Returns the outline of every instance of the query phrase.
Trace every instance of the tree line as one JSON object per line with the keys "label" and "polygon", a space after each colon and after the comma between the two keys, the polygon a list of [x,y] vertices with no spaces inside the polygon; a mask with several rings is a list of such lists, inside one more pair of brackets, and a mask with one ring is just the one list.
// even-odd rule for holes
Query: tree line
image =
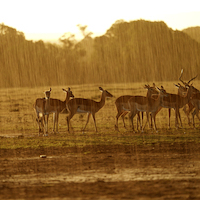
{"label": "tree line", "polygon": [[110,27],[104,35],[98,37],[92,38],[90,32],[86,33],[86,26],[80,26],[80,31],[82,31],[84,37],[81,41],[77,41],[73,34],[63,35],[60,39],[61,45],[46,43],[42,41],[32,41],[26,40],[23,32],[20,32],[13,28],[0,23],[0,87],[28,87],[43,86],[66,85],[92,83],[112,83],[162,81],[177,81],[180,74],[180,70],[184,68],[184,79],[189,79],[200,72],[200,44],[185,33],[181,31],[175,31],[171,29],[163,22],[151,22],[142,20],[127,22],[122,20],[118,20]]}

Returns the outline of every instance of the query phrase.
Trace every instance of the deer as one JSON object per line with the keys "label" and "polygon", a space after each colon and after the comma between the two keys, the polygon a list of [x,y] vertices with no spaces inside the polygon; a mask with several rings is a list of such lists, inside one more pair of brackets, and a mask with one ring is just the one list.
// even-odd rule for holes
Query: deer
{"label": "deer", "polygon": [[133,97],[128,100],[128,104],[130,112],[129,116],[129,120],[130,119],[133,132],[134,132],[134,128],[133,119],[136,114],[138,114],[138,112],[146,112],[147,114],[147,120],[149,123],[149,113],[151,113],[151,116],[154,122],[154,128],[157,132],[156,119],[156,115],[161,108],[161,104],[162,100],[163,97],[167,96],[167,95],[166,91],[162,88],[160,90],[157,86],[157,88],[159,92],[158,94],[154,94],[148,97],[136,96]]}
{"label": "deer", "polygon": [[[69,87],[68,90],[64,89],[61,89],[66,93],[66,97],[64,101],[62,101],[58,99],[49,98],[48,101],[43,100],[45,99],[40,99],[40,104],[39,104],[36,99],[37,104],[36,102],[35,105],[36,105],[35,109],[37,113],[39,109],[41,110],[45,110],[42,113],[43,116],[47,115],[47,121],[46,134],[48,131],[48,120],[49,114],[53,113],[53,133],[58,133],[58,124],[59,114],[65,110],[66,109],[66,105],[70,99],[75,97]],[[39,134],[40,132],[40,125],[39,127]],[[55,129],[55,124],[56,126],[56,132]],[[65,112],[66,114],[66,111]]]}
{"label": "deer", "polygon": [[[39,130],[39,136],[40,134],[41,133],[43,128],[45,128],[44,133],[44,135],[47,135],[48,131],[48,123],[49,113],[46,112],[46,108],[49,106],[47,106],[49,103],[51,91],[51,87],[49,90],[44,92],[45,96],[45,98],[37,98],[34,104],[34,108],[36,113],[36,120],[38,124]],[[44,117],[47,116],[46,118]]]}
{"label": "deer", "polygon": [[[197,75],[191,79],[187,82],[185,82],[182,80],[181,79],[183,72],[183,68],[181,71],[181,75],[179,79],[183,84],[185,86],[182,86],[182,85],[178,83],[179,84],[174,84],[177,88],[178,86],[178,93],[180,96],[184,96],[187,92],[187,87],[189,87],[191,81],[192,81],[197,78]],[[192,102],[193,101],[189,101],[187,105],[188,105],[188,110],[186,110],[186,104],[183,109],[183,110],[185,113],[188,119],[188,124],[191,125],[190,119],[189,116],[193,109],[195,108],[194,102],[194,100],[192,105]],[[198,99],[198,95],[197,93],[194,97],[193,95],[193,99],[196,99],[194,98]],[[196,112],[192,113],[197,116],[199,120],[200,120],[200,119],[197,113]]]}
{"label": "deer", "polygon": [[106,98],[110,98],[114,96],[106,90],[105,90],[101,87],[99,87],[99,89],[102,93],[100,101],[98,102],[91,99],[79,98],[75,98],[70,100],[66,106],[69,113],[67,117],[68,133],[70,130],[70,121],[75,114],[78,113],[87,113],[87,120],[85,125],[82,131],[84,132],[89,121],[90,116],[92,115],[95,127],[95,131],[97,132],[97,129],[95,115],[105,104],[105,102]]}
{"label": "deer", "polygon": [[173,108],[175,111],[175,127],[178,128],[179,128],[178,123],[178,117],[180,120],[181,127],[183,127],[179,109],[181,108],[190,102],[191,99],[194,94],[199,93],[199,91],[191,85],[187,85],[189,86],[186,86],[187,90],[187,92],[185,96],[181,96],[177,94],[174,94],[168,93],[168,95],[167,97],[163,97],[163,100],[161,106],[165,108]]}
{"label": "deer", "polygon": [[[181,124],[181,128],[182,126],[182,122],[179,109],[183,107],[184,106],[188,103],[189,107],[191,107],[191,104],[187,101],[190,101],[186,98],[185,98],[187,95],[187,91],[190,86],[189,83],[197,77],[197,76],[188,81],[188,83],[182,81],[181,79],[183,72],[183,70],[181,70],[181,74],[179,78],[179,80],[185,84],[185,87],[181,86],[178,82],[178,84],[174,84],[177,88],[178,86],[178,94],[172,94],[168,93],[168,96],[164,98],[164,99],[162,102],[162,107],[167,108],[168,108],[169,112],[169,119],[168,128],[171,128],[170,125],[171,107],[172,108],[175,110],[175,127],[178,128],[178,117]],[[197,89],[193,87],[190,89],[194,91],[192,92],[195,93],[199,90],[195,90]],[[192,93],[188,95],[191,96],[192,94]],[[161,88],[163,88],[164,89],[162,85]],[[189,117],[188,115],[188,119],[189,121]],[[190,98],[189,96],[188,98]]]}
{"label": "deer", "polygon": [[[119,131],[118,126],[118,120],[121,115],[123,123],[124,128],[126,128],[125,124],[125,120],[124,119],[126,114],[129,113],[128,102],[129,99],[135,96],[129,95],[124,95],[119,97],[118,97],[115,102],[115,105],[117,109],[116,121],[115,126],[115,130]],[[150,85],[145,85],[144,88],[149,90],[147,92],[147,97],[151,96],[153,94],[158,94],[158,90],[157,92],[155,84],[154,82],[152,87],[148,86]],[[139,121],[140,122],[140,116],[138,112],[138,118],[137,118]],[[142,122],[143,120],[143,111],[142,113]],[[140,130],[142,125],[140,124]],[[137,125],[137,130],[138,128],[138,127]],[[138,125],[138,123],[136,124]]]}
{"label": "deer", "polygon": [[195,123],[194,119],[195,115],[196,115],[200,122],[199,112],[200,108],[200,93],[196,93],[198,94],[194,94],[192,97],[191,101],[190,102],[195,109],[194,110],[192,113],[192,117],[193,127],[195,130],[196,126],[195,128]]}

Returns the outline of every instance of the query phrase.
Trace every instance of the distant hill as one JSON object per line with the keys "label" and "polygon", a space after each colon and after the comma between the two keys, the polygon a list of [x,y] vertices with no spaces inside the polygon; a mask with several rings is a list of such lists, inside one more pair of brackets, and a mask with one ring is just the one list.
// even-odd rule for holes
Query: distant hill
{"label": "distant hill", "polygon": [[[170,28],[163,22],[153,22],[142,20],[126,22],[122,20],[118,20],[110,27],[104,35],[93,38],[89,36],[85,36],[81,41],[77,41],[72,37],[66,37],[61,41],[61,45],[40,40],[38,41],[27,41],[24,34],[11,27],[0,23],[0,87],[26,87],[64,85],[98,83],[102,84],[108,83],[144,82],[173,81],[177,82],[182,68],[184,71],[183,80],[189,80],[200,72],[200,43],[190,35],[184,31],[175,31]],[[195,27],[196,33],[199,28]]]}
{"label": "distant hill", "polygon": [[[199,73],[200,65],[200,44],[194,40],[187,34],[181,31],[175,31],[170,28],[163,22],[151,22],[142,20],[128,22],[120,21],[115,22],[107,31],[105,35],[95,38],[94,44],[96,55],[93,55],[95,65],[98,70],[96,72],[103,71],[107,74],[101,79],[110,80],[114,83],[117,79],[121,82],[128,81],[126,82],[137,81],[154,81],[177,80],[180,74],[180,70],[184,68],[184,77],[186,80]],[[116,76],[111,76],[108,72],[112,72]]]}
{"label": "distant hill", "polygon": [[198,26],[196,27],[190,27],[186,29],[183,29],[182,31],[187,34],[192,38],[198,42],[200,43],[200,27]]}

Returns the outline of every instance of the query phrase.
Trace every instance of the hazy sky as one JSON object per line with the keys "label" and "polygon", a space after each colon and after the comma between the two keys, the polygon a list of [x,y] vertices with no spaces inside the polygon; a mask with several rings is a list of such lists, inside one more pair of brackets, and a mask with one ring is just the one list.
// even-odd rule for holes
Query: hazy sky
{"label": "hazy sky", "polygon": [[67,32],[78,34],[77,24],[88,25],[87,30],[92,32],[96,35],[104,34],[116,20],[123,19],[127,21],[142,19],[153,21],[163,21],[171,28],[181,30],[188,27],[195,26],[200,26],[200,0],[123,0],[0,0],[0,22],[17,29],[19,31],[24,32],[26,39],[35,40],[40,40],[57,39]]}

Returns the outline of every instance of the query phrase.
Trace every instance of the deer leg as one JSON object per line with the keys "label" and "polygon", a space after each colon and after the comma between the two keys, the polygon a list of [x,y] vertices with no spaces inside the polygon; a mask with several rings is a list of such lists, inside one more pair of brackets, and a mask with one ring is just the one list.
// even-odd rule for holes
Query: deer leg
{"label": "deer leg", "polygon": [[[118,126],[118,120],[121,115],[123,115],[123,110],[119,109],[118,108],[118,112],[116,116],[115,130],[119,131]],[[124,120],[123,118],[122,116],[122,120]],[[125,121],[123,121],[123,122],[124,122]],[[124,123],[124,125],[125,125],[125,124]]]}
{"label": "deer leg", "polygon": [[[144,113],[145,112],[141,112],[142,120],[142,122],[140,124],[140,129],[141,129],[143,125]],[[139,115],[139,112],[138,113]]]}
{"label": "deer leg", "polygon": [[122,113],[121,111],[120,113],[118,109],[118,112],[116,116],[115,130],[119,131],[118,126],[118,120]]}
{"label": "deer leg", "polygon": [[48,134],[48,126],[49,114],[47,116],[47,121],[46,119],[47,123],[47,131],[46,131]]}
{"label": "deer leg", "polygon": [[40,116],[38,120],[40,121],[38,121],[39,125],[39,133],[42,133],[44,130],[44,116],[41,117]]}
{"label": "deer leg", "polygon": [[53,133],[55,133],[55,129],[56,117],[56,113],[53,113]]}
{"label": "deer leg", "polygon": [[125,115],[129,112],[123,112],[121,116],[122,118],[124,128],[126,129],[125,122]]}
{"label": "deer leg", "polygon": [[93,119],[95,127],[96,132],[97,132],[97,128],[96,123],[95,114],[92,114]]}
{"label": "deer leg", "polygon": [[[148,123],[149,128],[150,128],[149,119],[149,114],[150,113],[146,112],[146,117],[147,119],[145,123],[144,124],[143,126],[143,115],[142,116],[142,120],[141,131],[143,132],[145,128],[147,123]],[[143,112],[141,113],[143,114]]]}
{"label": "deer leg", "polygon": [[170,129],[171,128],[170,125],[170,121],[171,113],[171,109],[170,108],[168,109],[169,117],[168,128]]}
{"label": "deer leg", "polygon": [[193,112],[195,116],[196,114],[196,116],[200,122],[199,111],[199,106],[195,106],[195,110]]}
{"label": "deer leg", "polygon": [[[73,117],[75,113],[74,114],[70,111],[69,110],[69,115],[67,117],[67,123],[68,127],[67,131],[70,132],[69,128],[70,130],[70,121],[72,117]],[[72,126],[71,125],[71,127],[72,127]]]}
{"label": "deer leg", "polygon": [[138,125],[139,122],[140,129],[141,131],[141,123],[140,116],[140,112],[138,112],[137,115],[137,130],[139,130]]}
{"label": "deer leg", "polygon": [[91,113],[88,113],[87,115],[87,119],[84,129],[83,127],[83,131],[84,131],[89,121],[89,119],[91,115]]}
{"label": "deer leg", "polygon": [[156,119],[156,114],[158,113],[152,113],[151,112],[154,123],[154,128],[157,133]]}
{"label": "deer leg", "polygon": [[55,116],[56,128],[56,133],[58,133],[58,125],[59,113],[56,113]]}
{"label": "deer leg", "polygon": [[[152,117],[152,113],[149,113],[147,110],[146,115],[149,128],[152,128],[153,126]],[[150,115],[150,119],[149,121],[149,117]],[[150,121],[151,119],[151,123]]]}
{"label": "deer leg", "polygon": [[[146,115],[149,128],[152,128],[153,126],[152,117],[152,113],[146,112]],[[150,122],[149,119],[149,114],[150,116]]]}
{"label": "deer leg", "polygon": [[129,114],[129,118],[131,125],[131,126],[134,132],[134,130],[133,118],[134,116],[132,112],[131,111]]}
{"label": "deer leg", "polygon": [[182,129],[183,127],[181,117],[179,109],[178,110],[178,117],[180,121],[181,127]]}
{"label": "deer leg", "polygon": [[42,129],[41,127],[41,132],[43,132],[44,126],[44,117],[43,115],[40,119],[41,124],[40,122]]}
{"label": "deer leg", "polygon": [[200,122],[199,112],[199,109],[197,109],[196,115]]}
{"label": "deer leg", "polygon": [[[140,130],[142,131],[143,124],[144,116],[144,112],[141,112],[142,121],[141,123],[140,116],[140,112],[137,113],[140,125]],[[138,125],[138,119],[137,121],[137,127]],[[138,127],[137,128],[138,130]]]}
{"label": "deer leg", "polygon": [[44,132],[44,136],[47,136],[48,132],[48,124],[49,114],[48,115],[47,113],[46,118],[44,114],[43,116],[45,127]]}
{"label": "deer leg", "polygon": [[186,106],[184,106],[184,109],[183,109],[188,119],[188,124],[190,125],[191,124],[189,114],[190,116],[191,111],[193,110],[195,106],[193,106],[193,105],[190,101],[188,104],[189,109],[186,111]]}
{"label": "deer leg", "polygon": [[39,129],[38,135],[40,135],[41,131],[40,123],[40,119],[38,118],[36,118],[36,121],[38,125],[38,129]]}
{"label": "deer leg", "polygon": [[44,135],[45,135],[47,131],[47,127],[46,116],[45,115],[43,116],[44,122]]}
{"label": "deer leg", "polygon": [[194,117],[196,114],[196,108],[192,113],[193,126],[194,130],[196,127],[195,126]]}
{"label": "deer leg", "polygon": [[175,127],[178,128],[179,128],[178,125],[178,110],[179,109],[175,108]]}
{"label": "deer leg", "polygon": [[134,129],[133,119],[137,113],[138,112],[132,111],[131,111],[129,115],[129,120],[130,118],[131,125],[133,132],[135,132]]}
{"label": "deer leg", "polygon": [[149,112],[146,112],[146,117],[147,119],[143,127],[143,124],[141,127],[141,131],[143,132],[145,128],[147,123],[148,123],[148,124],[150,128],[149,119]]}
{"label": "deer leg", "polygon": [[38,115],[41,113],[37,112],[36,113],[36,121],[38,125],[39,133],[38,134],[39,136],[42,131],[43,133],[42,129],[44,128],[43,119],[43,114],[42,116]]}

